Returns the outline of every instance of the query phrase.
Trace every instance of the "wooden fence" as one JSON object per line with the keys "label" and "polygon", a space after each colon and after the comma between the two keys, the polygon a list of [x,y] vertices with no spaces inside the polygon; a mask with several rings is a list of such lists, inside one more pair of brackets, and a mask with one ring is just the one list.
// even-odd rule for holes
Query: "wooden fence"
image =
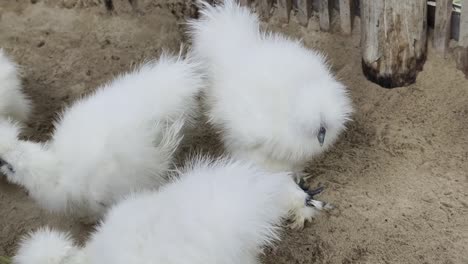
{"label": "wooden fence", "polygon": [[[449,0],[341,0],[239,0],[241,5],[255,5],[257,13],[264,19],[269,19],[273,9],[282,21],[287,23],[294,12],[300,25],[307,26],[309,20],[313,13],[318,14],[320,29],[329,32],[332,19],[338,19],[341,34],[351,34],[353,27],[353,20],[355,16],[367,15],[366,22],[379,24],[379,17],[372,16],[369,12],[380,11],[383,17],[387,11],[385,5],[394,5],[393,12],[403,12],[406,17],[402,25],[407,28],[414,25],[407,23],[425,23],[417,26],[426,31],[429,27],[433,28],[433,46],[436,51],[444,55],[448,54],[450,38],[458,42],[455,51],[458,67],[466,73],[468,79],[468,0],[455,1]],[[389,88],[403,86],[412,82],[417,73],[412,73],[409,77],[400,75],[397,79],[390,80],[386,77],[393,75],[392,70],[400,65],[395,65],[391,61],[392,69],[381,69],[367,61],[363,57],[363,68],[367,62],[370,71],[378,71],[373,73],[379,76],[366,76],[371,80]],[[418,49],[425,55],[416,57],[413,61],[424,64],[426,48],[414,46],[409,50]],[[363,30],[370,28],[371,32],[361,32],[361,34],[380,34],[379,29],[371,29],[372,25],[361,25]],[[411,71],[419,71],[422,65],[415,65],[413,69],[407,69],[405,74]],[[416,36],[416,40],[428,41],[424,32],[422,37]],[[367,43],[367,48],[376,49],[372,44]],[[419,34],[419,31],[415,29],[411,34]],[[402,58],[386,58],[386,60],[396,60]],[[408,13],[407,9],[419,9]],[[411,15],[420,15],[421,17],[412,18]],[[400,78],[410,78],[405,81]],[[426,6],[421,8],[421,3]],[[362,39],[367,40],[365,35]],[[401,45],[400,42],[394,45]],[[387,79],[382,81],[382,77]],[[379,83],[378,79],[384,83]],[[385,30],[384,34],[389,33]]]}

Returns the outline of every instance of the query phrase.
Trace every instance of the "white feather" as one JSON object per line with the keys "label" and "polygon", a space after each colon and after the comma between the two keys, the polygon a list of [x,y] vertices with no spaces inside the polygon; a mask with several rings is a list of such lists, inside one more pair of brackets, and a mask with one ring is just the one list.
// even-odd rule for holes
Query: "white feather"
{"label": "white feather", "polygon": [[30,100],[23,94],[20,80],[18,74],[18,67],[5,53],[1,48],[0,50],[0,118],[11,118],[20,122],[25,122],[30,114],[31,104]]}
{"label": "white feather", "polygon": [[[227,150],[238,158],[252,160],[266,168],[275,171],[300,171],[311,158],[331,146],[345,126],[345,122],[349,119],[352,109],[351,102],[344,86],[333,77],[323,55],[306,48],[299,41],[290,39],[282,35],[260,31],[258,19],[249,9],[239,6],[234,0],[226,0],[224,5],[214,7],[202,3],[201,18],[189,22],[190,32],[193,39],[193,53],[203,61],[211,83],[205,91],[209,121],[220,130]],[[317,135],[321,125],[327,129],[324,146],[320,146]]]}
{"label": "white feather", "polygon": [[20,260],[14,264],[43,264],[32,258],[27,259],[23,256],[36,256],[35,252],[50,254],[49,259],[55,259],[65,255],[60,264],[100,264],[104,263],[123,264],[142,264],[151,263],[182,264],[186,263],[199,264],[250,264],[259,263],[257,259],[263,247],[270,244],[278,239],[282,219],[299,208],[306,210],[304,194],[287,173],[269,173],[246,163],[224,159],[215,161],[199,159],[181,173],[180,178],[156,191],[137,193],[120,202],[111,209],[86,245],[72,256],[67,253],[71,250],[63,251],[64,245],[56,243],[59,249],[43,248],[53,246],[57,237],[65,236],[51,234],[51,243],[33,237],[28,240],[43,242],[35,244],[36,248],[31,247],[32,242],[25,240],[19,250]]}
{"label": "white feather", "polygon": [[[21,241],[18,252],[13,258],[13,264],[33,263],[36,264],[63,264],[65,260],[77,259],[79,254],[79,250],[75,245],[68,233],[58,232],[49,228],[42,228],[28,235]],[[85,262],[72,262],[68,261],[65,263],[70,264],[75,263],[77,264]]]}
{"label": "white feather", "polygon": [[52,139],[45,144],[18,140],[10,135],[14,133],[14,124],[5,121],[0,123],[0,134],[8,132],[10,136],[0,139],[0,157],[9,164],[13,171],[5,165],[0,168],[10,182],[24,186],[35,200],[45,208],[53,212],[67,212],[94,221],[102,215],[107,207],[124,195],[142,189],[157,188],[166,181],[165,175],[172,165],[173,155],[181,139],[184,123],[196,109],[196,96],[202,86],[202,78],[198,73],[197,64],[192,61],[163,56],[158,62],[147,63],[138,70],[121,76],[100,88],[93,94],[78,101],[65,111],[56,125]]}

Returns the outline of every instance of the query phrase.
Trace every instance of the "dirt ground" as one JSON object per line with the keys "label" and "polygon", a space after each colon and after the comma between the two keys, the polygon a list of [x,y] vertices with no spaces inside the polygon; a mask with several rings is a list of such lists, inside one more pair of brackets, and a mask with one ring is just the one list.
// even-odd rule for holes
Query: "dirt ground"
{"label": "dirt ground", "polygon": [[[358,22],[353,37],[319,32],[316,18],[312,18],[308,28],[299,27],[294,17],[289,25],[279,25],[274,17],[268,27],[303,39],[308,46],[322,51],[329,56],[333,70],[350,89],[356,109],[354,120],[334,148],[311,162],[308,172],[312,173],[311,185],[323,184],[327,188],[321,199],[334,203],[338,208],[317,219],[301,232],[286,231],[283,240],[275,247],[266,251],[264,263],[468,263],[468,103],[468,80],[457,70],[452,59],[444,59],[430,50],[428,60],[415,85],[401,89],[387,90],[368,82],[361,73]],[[183,40],[183,16],[194,15],[194,11],[182,0],[142,0],[132,7],[124,0],[114,0],[114,12],[108,12],[98,0],[0,0],[0,45],[22,66],[25,91],[33,100],[36,109],[23,136],[32,140],[47,140],[52,128],[52,121],[60,109],[114,76],[129,69],[146,58],[155,58],[163,50],[177,50]],[[0,179],[0,255],[13,255],[20,237],[29,231],[46,224],[72,232],[77,239],[84,241],[91,229],[65,217],[52,216],[42,211],[29,199],[24,191]],[[211,131],[203,127],[198,129],[192,143],[185,150],[202,149],[216,153],[219,143]]]}

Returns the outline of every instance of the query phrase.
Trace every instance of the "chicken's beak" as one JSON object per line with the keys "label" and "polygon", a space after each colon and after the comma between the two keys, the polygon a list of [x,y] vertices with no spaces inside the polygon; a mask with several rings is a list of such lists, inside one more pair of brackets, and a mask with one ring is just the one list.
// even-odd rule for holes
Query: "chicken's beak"
{"label": "chicken's beak", "polygon": [[1,167],[8,164],[5,160],[0,157],[0,167]]}
{"label": "chicken's beak", "polygon": [[3,168],[1,167],[6,166],[7,169],[13,173],[14,173],[14,169],[13,168],[10,164],[0,157],[0,168]]}
{"label": "chicken's beak", "polygon": [[318,136],[317,134],[317,138],[319,142],[320,146],[323,146],[325,139],[326,133],[326,129],[322,126],[319,131]]}

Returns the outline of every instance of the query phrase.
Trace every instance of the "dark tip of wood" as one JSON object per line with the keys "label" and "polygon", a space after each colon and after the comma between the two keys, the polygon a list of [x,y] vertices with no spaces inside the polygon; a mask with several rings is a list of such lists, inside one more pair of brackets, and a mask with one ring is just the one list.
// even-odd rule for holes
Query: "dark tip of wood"
{"label": "dark tip of wood", "polygon": [[366,64],[364,60],[362,60],[362,68],[364,76],[370,81],[377,84],[382,87],[389,89],[402,87],[410,85],[414,83],[419,72],[422,71],[424,64],[426,60],[426,56],[425,55],[420,58],[416,60],[415,65],[412,71],[405,73],[396,74],[390,75],[380,75],[378,71]]}
{"label": "dark tip of wood", "polygon": [[113,11],[114,9],[113,0],[106,0],[104,1],[105,7],[108,11]]}

